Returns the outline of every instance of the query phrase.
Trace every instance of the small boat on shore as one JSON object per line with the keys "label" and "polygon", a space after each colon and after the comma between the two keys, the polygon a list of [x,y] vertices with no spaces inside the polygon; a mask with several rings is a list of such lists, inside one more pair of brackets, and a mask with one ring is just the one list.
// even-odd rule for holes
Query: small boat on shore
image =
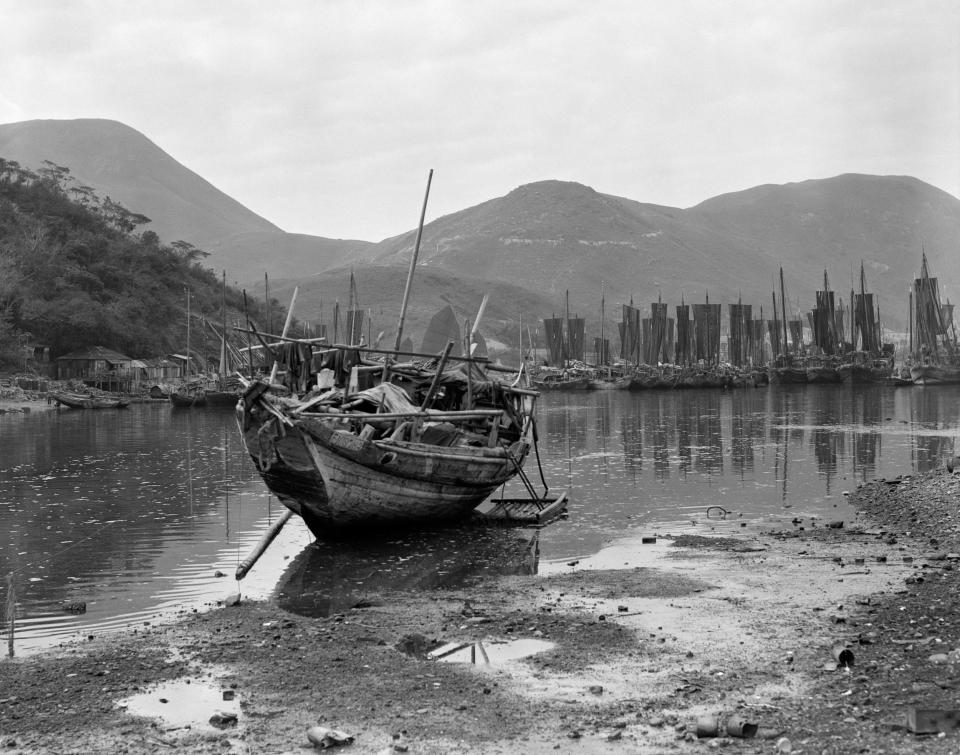
{"label": "small boat on shore", "polygon": [[49,394],[55,403],[73,409],[121,409],[129,406],[129,402],[126,398],[65,391],[54,391]]}

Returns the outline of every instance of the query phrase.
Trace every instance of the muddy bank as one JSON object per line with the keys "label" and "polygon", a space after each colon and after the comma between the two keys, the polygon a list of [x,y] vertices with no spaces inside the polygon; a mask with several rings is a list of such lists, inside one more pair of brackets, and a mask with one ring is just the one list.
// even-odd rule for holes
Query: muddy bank
{"label": "muddy bank", "polygon": [[[699,752],[719,746],[737,752],[953,752],[960,749],[958,734],[920,736],[905,730],[908,705],[953,710],[960,671],[950,652],[960,646],[960,607],[955,596],[960,543],[954,515],[958,478],[942,473],[862,486],[852,497],[863,515],[841,527],[800,520],[781,532],[731,524],[646,545],[649,566],[590,571],[573,562],[566,574],[496,578],[470,589],[365,595],[352,609],[321,619],[284,612],[274,601],[225,607],[170,625],[95,638],[41,656],[0,662],[0,743],[7,752],[309,752],[307,729],[320,723],[356,737],[344,752],[486,753],[503,752]],[[142,692],[158,712],[191,694],[186,685],[151,692],[156,683],[179,679],[227,693],[239,714],[236,722],[209,723],[217,704],[198,704],[190,725],[129,714]],[[723,712],[737,715],[759,728],[753,739],[695,737],[697,719]],[[431,660],[427,653],[447,643],[466,643],[466,663]],[[540,652],[515,660],[497,660],[518,639]],[[851,667],[838,668],[838,648],[846,651]]]}

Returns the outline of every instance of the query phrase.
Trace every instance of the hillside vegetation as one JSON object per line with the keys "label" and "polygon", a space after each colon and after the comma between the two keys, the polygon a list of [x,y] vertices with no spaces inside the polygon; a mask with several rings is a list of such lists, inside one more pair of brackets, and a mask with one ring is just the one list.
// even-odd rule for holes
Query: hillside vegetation
{"label": "hillside vegetation", "polygon": [[[80,348],[99,344],[141,359],[185,350],[186,342],[186,296],[190,291],[195,354],[217,353],[214,331],[204,327],[203,317],[219,324],[224,288],[216,273],[200,264],[206,253],[186,242],[161,243],[156,233],[136,231],[150,219],[73,182],[68,169],[51,163],[36,173],[12,161],[0,158],[0,360],[8,367],[20,365],[25,347],[49,346],[52,358]],[[231,287],[225,293],[229,322],[239,322],[244,308],[242,293]],[[255,319],[261,316],[262,306],[251,301],[249,311]]]}

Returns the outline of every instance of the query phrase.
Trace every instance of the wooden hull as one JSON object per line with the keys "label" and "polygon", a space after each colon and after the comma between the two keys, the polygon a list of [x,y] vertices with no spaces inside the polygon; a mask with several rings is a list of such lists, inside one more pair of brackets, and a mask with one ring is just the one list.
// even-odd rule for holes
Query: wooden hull
{"label": "wooden hull", "polygon": [[509,449],[467,446],[441,447],[415,442],[369,441],[317,419],[300,419],[281,433],[275,431],[276,425],[249,423],[244,432],[245,418],[241,407],[240,418],[243,441],[266,485],[290,509],[301,517],[318,538],[337,530],[386,527],[390,525],[448,521],[467,518],[496,488],[517,474],[530,446],[524,441],[515,442]]}
{"label": "wooden hull", "polygon": [[588,386],[590,390],[625,390],[630,389],[631,379],[626,377],[609,380],[602,379],[589,381]]}
{"label": "wooden hull", "polygon": [[776,384],[806,384],[808,381],[807,371],[803,368],[789,367],[778,367],[770,370],[770,382]]}
{"label": "wooden hull", "polygon": [[207,390],[205,397],[207,406],[230,408],[235,407],[240,397],[240,393],[232,391]]}
{"label": "wooden hull", "polygon": [[851,364],[841,366],[840,371],[843,381],[844,382],[856,385],[875,384],[886,384],[891,381],[892,365],[868,365]]}
{"label": "wooden hull", "polygon": [[586,390],[590,388],[590,380],[587,378],[572,378],[564,380],[532,380],[531,384],[534,389],[547,392],[558,391],[569,391]]}
{"label": "wooden hull", "polygon": [[170,401],[173,406],[177,408],[189,408],[205,406],[207,401],[206,392],[202,390],[193,390],[189,392],[178,391],[170,394]]}
{"label": "wooden hull", "polygon": [[918,365],[911,368],[910,372],[912,381],[918,385],[929,385],[960,384],[960,367],[928,365]]}
{"label": "wooden hull", "polygon": [[842,378],[841,373],[837,368],[830,366],[813,366],[806,369],[807,382],[813,384],[821,384],[842,383]]}

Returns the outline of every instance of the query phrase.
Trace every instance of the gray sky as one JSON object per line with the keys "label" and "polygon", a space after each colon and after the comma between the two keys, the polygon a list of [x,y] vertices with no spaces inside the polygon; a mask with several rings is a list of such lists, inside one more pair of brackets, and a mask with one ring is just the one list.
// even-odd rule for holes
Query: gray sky
{"label": "gray sky", "polygon": [[140,131],[176,159],[284,230],[337,238],[381,239],[416,227],[429,168],[435,169],[427,221],[507,193],[519,185],[543,179],[571,180],[638,201],[686,207],[713,196],[765,183],[782,183],[849,173],[912,175],[960,197],[960,4],[955,0],[309,0],[0,0],[4,40],[0,61],[0,124],[38,118],[100,117],[118,120]]}

